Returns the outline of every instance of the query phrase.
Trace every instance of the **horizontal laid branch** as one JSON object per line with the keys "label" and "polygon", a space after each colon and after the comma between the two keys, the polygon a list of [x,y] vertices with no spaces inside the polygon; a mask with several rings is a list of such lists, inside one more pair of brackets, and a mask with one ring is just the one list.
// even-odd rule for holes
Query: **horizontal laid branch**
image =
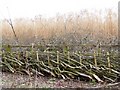
{"label": "horizontal laid branch", "polygon": [[[88,44],[60,44],[58,45],[49,44],[45,45],[34,45],[34,47],[39,47],[37,48],[42,47],[65,47],[66,46],[71,47],[75,46],[79,46],[83,47],[82,46],[86,47],[90,46],[88,47],[97,47],[98,46],[103,47],[107,47],[105,48],[110,47],[120,47],[120,45],[102,45]],[[15,48],[20,47],[24,48],[28,47],[32,47],[32,45],[8,45],[12,48],[13,48],[17,47]],[[6,45],[2,45],[2,47],[8,46]]]}

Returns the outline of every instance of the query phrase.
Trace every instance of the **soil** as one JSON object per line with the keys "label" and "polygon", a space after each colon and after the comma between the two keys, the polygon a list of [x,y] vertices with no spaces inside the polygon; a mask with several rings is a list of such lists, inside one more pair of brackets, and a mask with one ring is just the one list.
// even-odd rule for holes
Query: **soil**
{"label": "soil", "polygon": [[108,84],[109,83],[104,83],[100,84],[102,83],[88,82],[76,80],[72,80],[74,79],[69,80],[57,79],[52,77],[36,76],[32,76],[17,74],[5,73],[5,72],[1,74],[2,82],[1,84],[0,82],[0,86],[4,88],[115,88],[115,90],[120,90],[120,82],[116,83],[112,83]]}

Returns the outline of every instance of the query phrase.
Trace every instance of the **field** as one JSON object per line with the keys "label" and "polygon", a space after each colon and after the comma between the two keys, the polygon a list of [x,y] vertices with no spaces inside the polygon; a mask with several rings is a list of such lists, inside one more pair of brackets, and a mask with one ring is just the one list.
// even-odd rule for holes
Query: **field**
{"label": "field", "polygon": [[37,80],[39,76],[44,77],[49,77],[57,79],[68,80],[72,80],[83,81],[86,83],[92,83],[96,84],[100,83],[102,85],[106,83],[118,83],[120,78],[120,60],[118,48],[120,47],[118,44],[118,25],[117,14],[111,10],[107,10],[104,15],[105,16],[101,15],[101,12],[91,13],[85,10],[76,15],[72,13],[67,15],[62,15],[58,14],[53,18],[44,18],[41,16],[37,16],[33,19],[25,18],[16,19],[11,22],[4,20],[2,22],[2,47],[1,52],[2,60],[1,62],[2,72],[9,72],[15,74],[24,75],[28,75],[30,80],[34,75]]}

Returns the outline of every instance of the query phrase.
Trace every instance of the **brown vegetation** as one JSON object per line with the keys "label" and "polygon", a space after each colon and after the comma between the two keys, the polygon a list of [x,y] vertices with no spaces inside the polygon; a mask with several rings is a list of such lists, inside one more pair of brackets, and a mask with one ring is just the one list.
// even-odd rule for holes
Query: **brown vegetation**
{"label": "brown vegetation", "polygon": [[[100,13],[102,12],[91,13],[86,10],[82,11],[78,14],[73,14],[73,13],[66,15],[61,15],[59,14],[55,16],[57,17],[51,18],[44,18],[41,16],[37,16],[33,19],[21,18],[13,20],[13,25],[18,38],[21,44],[29,44],[34,42],[35,43],[57,43],[57,44],[66,42],[69,43],[78,43],[82,44],[87,43],[96,43],[99,41],[101,41],[101,43],[106,44],[110,43],[113,44],[117,43],[118,29],[117,22],[118,22],[116,13],[112,12],[112,10],[108,10],[103,14]],[[2,23],[2,39],[4,44],[6,43],[13,44],[15,43],[15,39],[14,35],[10,26],[6,20],[3,20]]]}

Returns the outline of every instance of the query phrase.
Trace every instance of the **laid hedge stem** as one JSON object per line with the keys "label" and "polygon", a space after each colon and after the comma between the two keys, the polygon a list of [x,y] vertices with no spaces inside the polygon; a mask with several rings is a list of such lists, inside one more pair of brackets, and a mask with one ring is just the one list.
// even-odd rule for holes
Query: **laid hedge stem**
{"label": "laid hedge stem", "polygon": [[31,76],[30,69],[28,66],[28,62],[29,52],[28,51],[24,51],[27,53],[25,55],[26,59],[26,63],[25,61],[26,66],[26,70],[28,67],[29,79],[29,84],[31,80]]}
{"label": "laid hedge stem", "polygon": [[[36,83],[37,79],[37,67],[35,70],[35,83],[34,81],[35,88],[37,84],[36,85],[37,81]],[[37,61],[39,61],[39,54],[37,50],[36,53]]]}
{"label": "laid hedge stem", "polygon": [[34,83],[36,89],[37,84],[37,67],[35,70],[35,83],[34,81],[35,85]]}
{"label": "laid hedge stem", "polygon": [[[60,62],[60,53],[61,52],[57,51],[57,64],[58,62],[57,68],[59,68]],[[60,72],[57,72],[59,73],[58,78],[60,74]]]}
{"label": "laid hedge stem", "polygon": [[65,57],[65,46],[63,46],[63,53]]}
{"label": "laid hedge stem", "polygon": [[80,51],[79,50],[79,55],[80,65],[82,65],[82,55]]}
{"label": "laid hedge stem", "polygon": [[50,54],[48,50],[47,53],[48,65],[51,66],[50,61]]}
{"label": "laid hedge stem", "polygon": [[59,68],[60,59],[59,58],[59,51],[57,51],[57,63],[58,63],[57,67]]}
{"label": "laid hedge stem", "polygon": [[99,43],[98,48],[98,56],[102,57],[101,56],[101,43]]}
{"label": "laid hedge stem", "polygon": [[34,44],[33,42],[32,45],[31,50],[33,53]]}
{"label": "laid hedge stem", "polygon": [[39,61],[39,55],[38,51],[36,51],[37,61]]}
{"label": "laid hedge stem", "polygon": [[109,69],[111,67],[110,60],[110,56],[109,58],[110,55],[108,51],[107,53],[107,59]]}
{"label": "laid hedge stem", "polygon": [[70,64],[70,52],[68,51],[67,55],[68,53],[68,61]]}
{"label": "laid hedge stem", "polygon": [[94,62],[96,68],[97,66],[97,61],[96,56],[96,52],[94,50]]}
{"label": "laid hedge stem", "polygon": [[28,59],[28,51],[26,51],[26,56],[25,54],[26,60],[26,67],[27,69]]}
{"label": "laid hedge stem", "polygon": [[[17,50],[17,60],[20,60],[20,54]],[[19,69],[20,71],[20,67],[19,65]]]}

